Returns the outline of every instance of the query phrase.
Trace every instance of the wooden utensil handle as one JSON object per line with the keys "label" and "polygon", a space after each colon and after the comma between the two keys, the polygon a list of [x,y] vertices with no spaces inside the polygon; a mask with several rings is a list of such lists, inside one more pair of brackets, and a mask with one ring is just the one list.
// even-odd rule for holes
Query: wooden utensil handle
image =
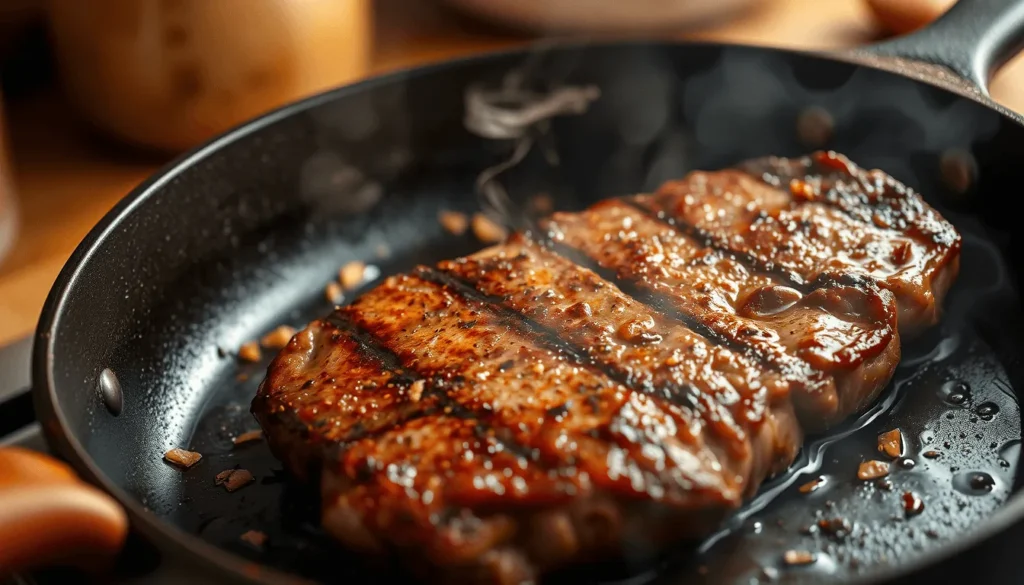
{"label": "wooden utensil handle", "polygon": [[124,543],[128,527],[127,517],[118,503],[101,491],[81,481],[68,466],[51,457],[20,448],[0,448],[0,572],[0,579],[11,574],[45,566],[72,566],[88,570],[102,569],[112,561]]}

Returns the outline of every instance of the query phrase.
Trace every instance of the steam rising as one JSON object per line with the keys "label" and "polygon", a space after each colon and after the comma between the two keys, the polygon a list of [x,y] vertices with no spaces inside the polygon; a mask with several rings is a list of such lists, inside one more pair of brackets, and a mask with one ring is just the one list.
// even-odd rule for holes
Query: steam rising
{"label": "steam rising", "polygon": [[970,150],[973,144],[992,137],[999,128],[999,115],[963,99],[940,102],[934,99],[936,92],[915,81],[861,67],[854,68],[851,75],[836,87],[817,89],[811,87],[828,69],[839,70],[845,65],[828,65],[796,71],[792,56],[782,52],[727,49],[722,54],[717,66],[685,81],[682,107],[695,143],[702,153],[712,158],[731,158],[736,160],[769,154],[779,143],[780,120],[792,120],[803,108],[820,107],[833,118],[835,141],[842,151],[861,164],[879,167],[904,180],[920,183],[908,164],[908,155],[924,153],[938,155],[949,149]]}

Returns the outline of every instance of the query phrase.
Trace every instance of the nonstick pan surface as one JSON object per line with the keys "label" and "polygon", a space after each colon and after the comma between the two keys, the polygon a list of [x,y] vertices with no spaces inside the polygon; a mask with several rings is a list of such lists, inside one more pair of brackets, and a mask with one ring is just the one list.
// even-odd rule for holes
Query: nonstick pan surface
{"label": "nonstick pan surface", "polygon": [[[923,193],[963,234],[962,268],[940,326],[909,345],[891,386],[867,413],[824,437],[810,437],[792,471],[766,484],[757,498],[699,550],[682,546],[658,566],[619,564],[558,575],[567,582],[819,582],[826,579],[864,583],[903,576],[994,535],[1024,517],[1019,460],[1021,428],[1018,394],[1024,385],[1017,192],[1024,179],[1024,126],[971,87],[1010,54],[1024,15],[1009,2],[963,2],[937,27],[968,31],[986,51],[937,56],[910,42],[838,59],[779,50],[709,44],[598,43],[548,46],[530,75],[540,84],[595,84],[603,93],[584,114],[555,118],[546,137],[560,159],[554,167],[539,146],[500,180],[524,210],[534,195],[547,193],[557,209],[579,209],[605,197],[644,190],[694,169],[717,169],[757,155],[799,155],[821,147],[843,152],[863,166],[881,168]],[[395,576],[335,546],[318,530],[316,494],[292,484],[262,442],[234,448],[230,438],[257,426],[247,410],[268,362],[241,366],[230,354],[281,323],[299,326],[330,311],[322,290],[344,263],[360,259],[386,275],[481,248],[472,235],[450,236],[436,220],[439,210],[479,210],[474,183],[482,170],[509,157],[513,144],[474,135],[463,126],[465,90],[521,66],[529,51],[514,51],[431,66],[359,83],[277,111],[187,155],[135,190],[90,233],[58,278],[40,322],[34,360],[37,405],[52,443],[83,475],[116,495],[128,509],[135,527],[165,554],[211,567],[216,581],[274,581],[289,576],[327,582],[384,582]],[[907,445],[906,461],[883,483],[856,482],[857,463],[876,456],[876,434],[899,427]],[[940,87],[863,65],[865,61],[916,74],[929,69],[877,56],[896,53],[946,61],[968,81],[947,74]],[[258,481],[234,494],[214,485],[214,474],[236,466],[250,470]],[[174,446],[202,452],[201,462],[185,473],[164,463],[162,454]],[[813,550],[817,562],[796,569],[780,563],[784,550]],[[908,519],[901,498],[907,490],[919,495],[926,509]],[[269,535],[261,549],[238,539],[248,529]],[[823,489],[802,495],[797,487],[818,476],[827,477]],[[122,408],[110,407],[111,377],[119,381]],[[972,4],[976,27],[954,27]]]}

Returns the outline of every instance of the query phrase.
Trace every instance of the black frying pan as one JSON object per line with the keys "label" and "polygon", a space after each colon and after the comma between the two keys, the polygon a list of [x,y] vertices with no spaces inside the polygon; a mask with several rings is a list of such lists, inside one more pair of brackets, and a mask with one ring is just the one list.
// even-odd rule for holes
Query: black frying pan
{"label": "black frying pan", "polygon": [[[938,581],[955,574],[938,561],[998,540],[1024,517],[1019,468],[1020,420],[1017,395],[1024,386],[1017,192],[1024,183],[1024,120],[987,98],[988,75],[1018,50],[1024,37],[1024,1],[963,0],[942,19],[915,35],[849,53],[826,55],[714,44],[600,43],[550,46],[532,64],[530,83],[594,85],[603,93],[584,114],[555,117],[542,137],[530,126],[536,147],[499,178],[512,199],[521,203],[543,190],[563,209],[578,209],[600,198],[647,189],[694,168],[719,168],[756,155],[797,155],[822,146],[846,153],[863,166],[882,168],[924,193],[963,233],[963,264],[943,322],[922,340],[908,346],[892,387],[869,413],[827,437],[812,437],[792,472],[765,485],[761,496],[700,550],[681,549],[658,565],[615,565],[559,575],[559,580],[728,582],[917,579]],[[299,325],[330,310],[322,287],[349,260],[362,259],[386,274],[477,249],[474,238],[447,235],[435,219],[439,209],[477,210],[474,186],[480,171],[512,155],[521,119],[480,136],[464,126],[464,92],[522,66],[531,51],[513,51],[434,65],[349,86],[276,111],[187,154],[133,191],[103,219],[73,254],[48,297],[37,334],[33,365],[37,409],[53,447],[87,479],[115,497],[164,562],[192,568],[193,581],[265,583],[298,578],[343,582],[386,581],[392,574],[334,547],[316,528],[316,497],[289,482],[262,442],[232,449],[230,437],[255,427],[247,409],[266,364],[240,365],[217,348],[232,350],[281,323]],[[94,522],[60,522],[69,507],[24,507],[3,491],[15,518],[44,519],[18,535],[21,542],[62,543],[58,557],[76,552],[83,543],[105,552],[119,543],[118,518],[83,505],[75,513]],[[873,456],[877,432],[900,426],[914,464],[891,475],[892,488],[852,481],[858,460]],[[213,484],[213,474],[238,465],[254,472],[258,482],[231,494]],[[185,473],[160,458],[170,447],[191,447],[205,458]],[[819,551],[818,563],[794,570],[780,566],[779,554],[794,547]],[[899,494],[912,489],[926,501],[925,512],[911,519],[903,518]],[[795,487],[821,473],[834,479],[823,493],[800,495]],[[251,528],[270,535],[263,550],[238,539]],[[1,475],[0,490],[26,485]],[[814,530],[816,517],[841,520]],[[554,167],[542,147],[553,148],[559,159]],[[12,525],[6,520],[0,535],[10,538]],[[984,564],[971,573],[985,579]]]}

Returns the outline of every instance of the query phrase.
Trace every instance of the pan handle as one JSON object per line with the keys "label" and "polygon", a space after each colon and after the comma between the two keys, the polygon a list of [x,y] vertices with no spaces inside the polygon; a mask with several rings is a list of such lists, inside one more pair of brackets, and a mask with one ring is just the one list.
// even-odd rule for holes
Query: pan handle
{"label": "pan handle", "polygon": [[988,83],[994,73],[1024,47],[1024,0],[958,0],[949,10],[928,26],[910,34],[858,49],[856,53],[884,57],[896,57],[945,67],[970,84],[983,95],[988,96]]}
{"label": "pan handle", "polygon": [[0,581],[12,574],[46,566],[71,566],[92,571],[107,569],[120,551],[127,535],[128,523],[125,513],[117,503],[104,493],[78,479],[68,466],[48,456],[20,448],[0,447],[0,564]]}

